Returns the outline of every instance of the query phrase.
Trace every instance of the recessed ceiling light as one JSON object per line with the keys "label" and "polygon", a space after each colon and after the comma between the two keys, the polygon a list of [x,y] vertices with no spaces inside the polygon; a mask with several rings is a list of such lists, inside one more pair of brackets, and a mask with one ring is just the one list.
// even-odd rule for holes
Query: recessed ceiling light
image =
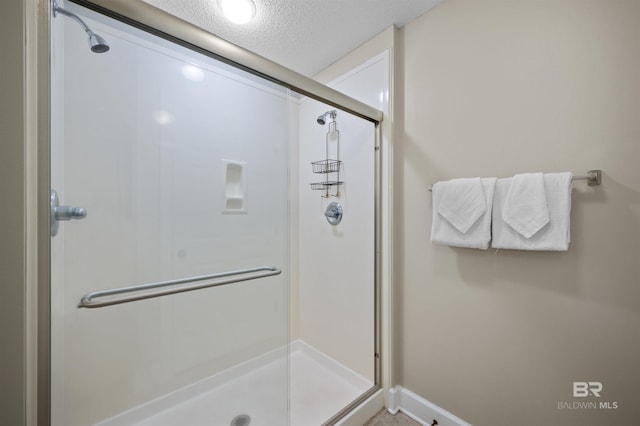
{"label": "recessed ceiling light", "polygon": [[218,0],[218,4],[225,17],[232,22],[238,24],[246,24],[255,16],[256,10],[256,6],[252,0]]}

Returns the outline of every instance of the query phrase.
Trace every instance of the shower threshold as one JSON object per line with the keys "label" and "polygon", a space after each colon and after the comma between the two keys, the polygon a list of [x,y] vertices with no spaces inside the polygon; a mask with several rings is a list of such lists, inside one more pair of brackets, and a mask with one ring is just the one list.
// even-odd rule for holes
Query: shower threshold
{"label": "shower threshold", "polygon": [[[235,418],[250,418],[250,426],[282,426],[288,424],[292,426],[319,426],[372,387],[373,383],[302,341],[298,340],[290,344],[288,358],[286,348],[278,349],[196,383],[98,423],[99,426],[173,426],[177,425],[204,426],[217,426],[230,425]],[[289,362],[289,399],[283,396],[287,378],[284,373]]]}

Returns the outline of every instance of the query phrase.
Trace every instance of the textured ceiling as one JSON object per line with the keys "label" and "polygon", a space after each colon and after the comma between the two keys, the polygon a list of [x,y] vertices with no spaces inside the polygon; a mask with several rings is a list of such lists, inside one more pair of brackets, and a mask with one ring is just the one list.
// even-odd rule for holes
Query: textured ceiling
{"label": "textured ceiling", "polygon": [[439,4],[442,0],[254,0],[257,9],[255,19],[246,25],[232,24],[223,17],[216,0],[143,0],[215,34],[220,37],[307,76],[312,76],[363,43],[393,24],[400,27]]}

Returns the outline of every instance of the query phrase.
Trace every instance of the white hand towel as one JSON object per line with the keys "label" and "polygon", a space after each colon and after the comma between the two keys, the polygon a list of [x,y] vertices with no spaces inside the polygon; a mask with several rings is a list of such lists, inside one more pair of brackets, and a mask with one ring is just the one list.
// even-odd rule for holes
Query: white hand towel
{"label": "white hand towel", "polygon": [[[434,196],[439,200],[437,209],[439,214],[449,221],[457,230],[464,234],[487,211],[487,204],[481,180],[478,176],[477,178],[470,178],[454,179],[447,182],[437,183],[434,187]],[[438,187],[436,191],[435,186]]]}
{"label": "white hand towel", "polygon": [[[464,200],[460,200],[453,196],[454,192],[460,189],[458,180],[439,182],[433,185],[432,193],[433,201],[431,241],[440,244],[460,247],[475,248],[487,250],[491,236],[491,216],[496,178],[474,178],[481,183],[480,187],[471,182],[471,187],[475,187],[476,195],[472,195],[469,187],[462,191]],[[463,217],[453,209],[445,207],[443,202],[451,202],[453,206],[460,206],[461,211],[466,211],[469,216]],[[484,207],[484,211],[482,212],[481,204],[478,200],[477,191],[481,194]],[[453,224],[450,220],[457,222],[457,226]],[[472,222],[469,226],[465,226],[468,222]],[[459,226],[466,231],[461,231],[458,227]],[[446,218],[441,211],[451,219]],[[473,179],[460,179],[468,181]]]}
{"label": "white hand towel", "polygon": [[509,190],[506,196],[502,212],[502,219],[515,230],[527,239],[530,238],[548,223],[550,219],[547,204],[544,181],[542,173],[527,173],[523,174],[518,174],[513,177]]}
{"label": "white hand towel", "polygon": [[505,249],[567,251],[570,240],[571,181],[572,173],[551,173],[543,175],[549,218],[549,222],[531,237],[526,238],[514,229],[503,220],[503,209],[513,178],[499,179],[496,184],[492,217],[492,238],[491,247]]}

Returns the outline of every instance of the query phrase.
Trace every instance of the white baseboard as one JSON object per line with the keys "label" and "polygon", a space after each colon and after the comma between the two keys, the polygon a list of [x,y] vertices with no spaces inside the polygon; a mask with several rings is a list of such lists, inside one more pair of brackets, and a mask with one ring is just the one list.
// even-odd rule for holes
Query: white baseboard
{"label": "white baseboard", "polygon": [[437,426],[472,426],[468,423],[449,412],[425,399],[401,386],[396,386],[390,390],[388,394],[389,406],[388,411],[395,416],[399,410],[422,425],[429,426],[437,419]]}

